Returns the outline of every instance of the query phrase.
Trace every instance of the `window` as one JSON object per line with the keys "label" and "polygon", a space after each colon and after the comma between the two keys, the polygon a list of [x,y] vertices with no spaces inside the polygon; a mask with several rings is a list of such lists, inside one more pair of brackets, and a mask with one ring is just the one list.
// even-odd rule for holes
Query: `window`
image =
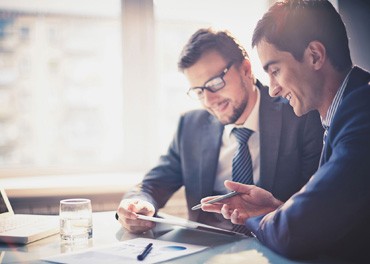
{"label": "window", "polygon": [[38,174],[43,172],[64,171],[74,168],[99,168],[118,165],[122,157],[123,144],[122,139],[123,130],[122,107],[122,58],[120,4],[119,0],[101,1],[78,1],[64,1],[61,7],[53,1],[10,1],[10,6],[6,1],[2,3],[6,8],[0,10],[0,169],[21,170],[26,174]]}
{"label": "window", "polygon": [[[179,115],[183,112],[200,106],[185,95],[189,85],[183,75],[177,71],[177,60],[183,46],[192,33],[201,27],[212,27],[231,30],[249,51],[251,36],[256,23],[266,9],[269,1],[256,1],[252,4],[243,0],[190,0],[184,1],[162,0],[65,0],[61,2],[49,0],[1,0],[0,8],[0,177],[23,175],[40,175],[116,171],[144,171],[150,168],[166,150],[174,133]],[[256,75],[260,77],[263,72],[254,53],[249,52]]]}

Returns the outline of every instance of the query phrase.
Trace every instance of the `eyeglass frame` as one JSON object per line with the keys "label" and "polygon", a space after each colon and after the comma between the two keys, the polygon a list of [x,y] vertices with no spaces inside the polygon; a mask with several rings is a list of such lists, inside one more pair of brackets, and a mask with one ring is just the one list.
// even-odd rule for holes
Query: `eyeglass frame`
{"label": "eyeglass frame", "polygon": [[[204,86],[198,86],[189,88],[189,89],[187,92],[187,94],[190,98],[198,100],[202,100],[204,97],[204,90],[206,90],[210,92],[215,93],[220,90],[224,88],[226,86],[226,82],[224,79],[224,77],[230,69],[234,63],[234,61],[230,61],[225,68],[222,72],[222,73],[218,75],[211,78],[204,83]],[[222,87],[212,88],[212,86],[207,86],[207,84],[217,79],[221,79],[222,83],[221,81]],[[201,96],[199,96],[193,91],[201,89]],[[193,94],[194,94],[194,96],[190,95]]]}

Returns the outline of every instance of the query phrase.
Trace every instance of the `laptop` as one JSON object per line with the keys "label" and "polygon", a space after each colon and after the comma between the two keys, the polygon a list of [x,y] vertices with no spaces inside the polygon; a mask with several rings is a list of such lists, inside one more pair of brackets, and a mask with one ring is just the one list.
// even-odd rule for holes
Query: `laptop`
{"label": "laptop", "polygon": [[4,243],[27,244],[34,241],[50,236],[54,234],[59,233],[59,216],[45,215],[17,214],[15,215],[8,198],[4,189],[0,187],[0,243]]}

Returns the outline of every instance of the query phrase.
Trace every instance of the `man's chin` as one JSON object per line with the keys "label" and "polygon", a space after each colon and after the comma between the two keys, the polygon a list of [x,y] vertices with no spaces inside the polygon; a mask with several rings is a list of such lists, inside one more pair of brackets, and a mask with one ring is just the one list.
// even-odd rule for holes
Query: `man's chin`
{"label": "man's chin", "polygon": [[216,116],[217,120],[223,125],[227,125],[229,123],[223,119],[221,119]]}
{"label": "man's chin", "polygon": [[227,118],[226,117],[217,115],[213,113],[211,113],[221,124],[226,125],[230,124],[230,120]]}
{"label": "man's chin", "polygon": [[221,123],[224,125],[234,124],[235,123],[237,119],[232,117],[220,117],[216,116],[216,117],[219,121]]}
{"label": "man's chin", "polygon": [[216,113],[208,109],[206,110],[217,119],[221,124],[225,125],[234,124],[236,121],[238,119],[233,116],[229,117],[231,116],[225,116],[227,115],[223,114]]}
{"label": "man's chin", "polygon": [[309,111],[303,111],[303,110],[296,107],[294,108],[293,109],[293,110],[296,116],[300,117],[307,113]]}

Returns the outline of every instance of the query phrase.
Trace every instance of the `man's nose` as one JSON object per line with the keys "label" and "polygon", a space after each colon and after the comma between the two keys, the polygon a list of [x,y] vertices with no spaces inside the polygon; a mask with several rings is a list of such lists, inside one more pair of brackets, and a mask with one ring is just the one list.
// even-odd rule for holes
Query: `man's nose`
{"label": "man's nose", "polygon": [[275,97],[279,96],[282,89],[280,85],[278,83],[271,79],[270,82],[269,90],[269,94],[271,97]]}

